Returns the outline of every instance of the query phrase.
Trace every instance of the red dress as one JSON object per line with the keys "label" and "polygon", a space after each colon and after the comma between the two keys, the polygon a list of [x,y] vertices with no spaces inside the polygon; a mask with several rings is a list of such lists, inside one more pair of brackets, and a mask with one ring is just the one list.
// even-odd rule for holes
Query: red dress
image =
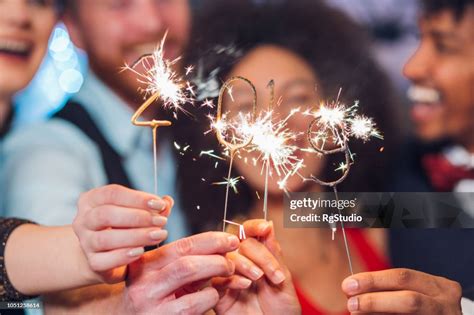
{"label": "red dress", "polygon": [[[380,255],[367,240],[364,235],[362,230],[358,229],[346,229],[346,233],[349,243],[356,251],[363,261],[368,271],[374,271],[388,269],[390,266],[386,258]],[[298,287],[297,283],[294,283],[297,295],[301,305],[303,315],[316,315],[329,314],[331,313],[325,312],[307,298],[304,292]],[[337,313],[343,315],[349,315],[349,312]]]}

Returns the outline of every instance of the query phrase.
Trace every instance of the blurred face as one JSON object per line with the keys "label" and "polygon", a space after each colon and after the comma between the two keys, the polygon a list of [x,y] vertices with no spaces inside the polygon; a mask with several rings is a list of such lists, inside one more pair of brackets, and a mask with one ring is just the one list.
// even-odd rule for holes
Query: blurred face
{"label": "blurred face", "polygon": [[474,149],[474,7],[471,7],[458,22],[451,11],[445,10],[431,16],[422,18],[420,24],[422,36],[419,48],[406,65],[403,73],[412,81],[413,85],[409,92],[409,96],[414,103],[411,113],[417,135],[421,139],[425,141],[439,140],[445,138],[450,138]]}
{"label": "blurred face", "polygon": [[187,0],[76,0],[77,6],[75,12],[67,12],[65,22],[70,32],[74,43],[88,54],[90,66],[99,77],[104,81],[117,93],[128,100],[136,100],[138,96],[137,90],[139,86],[136,76],[129,71],[120,72],[125,63],[131,64],[143,55],[153,52],[167,31],[165,47],[165,58],[174,59],[182,54],[188,40],[190,25],[190,8]]}
{"label": "blurred face", "polygon": [[53,7],[52,1],[44,0],[31,1],[23,0],[0,0],[0,97],[4,99],[9,99],[17,92],[26,86],[34,76],[44,56],[47,46],[49,36],[56,21],[56,14]]}
{"label": "blurred face", "polygon": [[[302,111],[310,108],[316,104],[318,98],[315,91],[316,77],[311,68],[302,58],[290,51],[276,46],[261,46],[248,53],[234,68],[228,77],[242,76],[250,80],[256,87],[258,99],[257,113],[267,109],[270,102],[270,90],[268,86],[270,79],[275,81],[275,99],[274,120],[285,119],[293,108],[300,107]],[[242,158],[235,159],[235,166],[252,188],[258,191],[263,191],[265,183],[265,176],[259,161],[256,167],[251,161],[259,156],[257,152],[248,153],[240,152]],[[232,98],[227,96],[224,101],[223,112],[228,112],[230,117],[239,112],[250,112],[252,105],[252,97],[250,88],[246,85],[235,84],[232,88]],[[301,133],[297,140],[289,140],[288,143],[303,148],[310,147],[305,135],[308,127],[311,122],[310,118],[297,113],[288,120],[287,128],[296,133]],[[301,169],[301,174],[307,178],[311,174],[317,175],[320,171],[322,166],[322,159],[317,157],[313,154],[308,154],[298,151],[293,154],[299,159],[304,159],[305,168]],[[286,187],[289,191],[298,191],[304,189],[302,179],[297,176],[289,177]],[[283,191],[278,187],[279,176],[272,170],[273,174],[269,181],[269,194],[278,195]]]}

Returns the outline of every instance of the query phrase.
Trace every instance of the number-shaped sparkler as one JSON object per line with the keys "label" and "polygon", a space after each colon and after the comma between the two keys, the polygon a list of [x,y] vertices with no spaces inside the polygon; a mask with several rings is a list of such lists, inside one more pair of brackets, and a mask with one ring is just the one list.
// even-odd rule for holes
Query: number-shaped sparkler
{"label": "number-shaped sparkler", "polygon": [[[333,188],[337,202],[339,200],[338,196],[337,185],[343,182],[348,176],[352,162],[352,158],[349,146],[349,137],[352,135],[366,139],[371,135],[378,135],[372,120],[360,116],[356,116],[358,105],[357,101],[352,107],[348,108],[339,103],[340,89],[336,102],[330,106],[326,106],[322,104],[316,115],[315,119],[310,123],[307,133],[308,140],[312,148],[320,154],[325,156],[340,153],[344,153],[346,162],[341,164],[340,170],[344,173],[337,180],[331,181],[325,181],[320,179],[313,175],[310,179],[321,185]],[[341,220],[341,226],[350,272],[353,274],[352,260],[343,222]],[[333,149],[325,149],[324,146],[330,136],[337,147]],[[336,223],[330,224],[333,240],[336,229]],[[321,128],[316,137],[313,137],[313,130],[316,126]],[[341,215],[341,211],[338,207],[339,214]],[[319,141],[322,144],[318,145]]]}
{"label": "number-shaped sparkler", "polygon": [[[146,109],[159,99],[162,102],[161,107],[165,109],[170,109],[174,111],[175,118],[177,111],[185,111],[182,106],[188,103],[192,103],[194,99],[188,95],[194,94],[191,85],[182,78],[173,69],[180,58],[171,61],[164,59],[164,45],[166,38],[166,33],[161,43],[153,53],[144,55],[130,66],[126,65],[125,69],[131,71],[137,75],[138,81],[147,87],[143,90],[147,95],[151,95],[138,109],[134,114],[131,119],[133,125],[144,127],[151,127],[153,136],[154,171],[154,186],[155,194],[157,194],[157,152],[156,135],[158,127],[165,127],[173,125],[169,120],[161,120],[139,121],[138,119]],[[135,69],[140,64],[145,70],[141,72]]]}
{"label": "number-shaped sparkler", "polygon": [[[348,135],[346,135],[344,125],[336,126],[342,131],[341,140],[339,136],[338,147],[328,150],[324,148],[325,138],[320,146],[316,143],[312,135],[314,127],[318,124],[320,118],[316,117],[309,125],[307,133],[308,141],[313,149],[320,154],[325,156],[340,153],[344,153],[346,161],[342,176],[333,181],[324,181],[313,175],[312,174],[311,179],[320,185],[331,187],[335,194],[337,201],[338,199],[337,188],[336,186],[344,181],[347,177],[350,171],[351,159],[350,151],[348,141]],[[341,228],[345,245],[346,253],[351,274],[353,274],[352,260],[343,222],[341,220]],[[336,224],[334,223],[330,225],[332,232],[332,237],[334,240],[334,234],[336,230]],[[339,214],[341,214],[341,210],[339,208]],[[341,124],[345,123],[342,119]],[[327,130],[323,131],[327,133]]]}
{"label": "number-shaped sparkler", "polygon": [[[233,163],[236,153],[240,150],[250,145],[252,141],[252,136],[247,139],[243,139],[241,143],[234,143],[227,141],[224,134],[218,129],[216,133],[218,140],[220,144],[227,148],[229,152],[230,158],[228,173],[227,178],[225,199],[224,210],[223,227],[223,231],[225,231],[227,219],[227,214],[229,191],[231,179],[231,175]],[[218,101],[217,110],[216,120],[215,124],[219,126],[222,121],[223,117],[222,110],[222,106],[224,94],[229,88],[233,82],[238,81],[242,81],[250,86],[253,94],[253,102],[252,111],[250,117],[250,123],[252,124],[255,120],[256,116],[257,96],[256,88],[251,81],[243,77],[235,76],[226,81],[223,85],[220,90]]]}
{"label": "number-shaped sparkler", "polygon": [[[315,118],[310,124],[308,129],[307,134],[308,141],[313,149],[317,152],[322,155],[328,155],[340,153],[344,153],[346,161],[344,165],[343,173],[339,179],[332,181],[324,181],[313,175],[312,174],[311,179],[320,185],[329,187],[334,188],[345,180],[349,173],[351,165],[351,156],[349,147],[348,142],[349,141],[347,136],[343,130],[342,139],[342,143],[337,147],[333,149],[328,150],[324,148],[324,143],[320,146],[316,143],[312,135],[314,127],[318,124],[318,118]],[[341,126],[341,130],[345,129]]]}
{"label": "number-shaped sparkler", "polygon": [[152,128],[152,132],[154,164],[154,193],[158,194],[157,188],[158,184],[157,173],[157,134],[156,136],[158,127],[167,127],[172,125],[172,122],[167,120],[157,120],[153,119],[150,121],[139,121],[138,119],[146,109],[154,103],[161,95],[157,92],[156,92],[142,104],[134,114],[131,119],[132,124],[136,126],[144,127],[148,127]]}

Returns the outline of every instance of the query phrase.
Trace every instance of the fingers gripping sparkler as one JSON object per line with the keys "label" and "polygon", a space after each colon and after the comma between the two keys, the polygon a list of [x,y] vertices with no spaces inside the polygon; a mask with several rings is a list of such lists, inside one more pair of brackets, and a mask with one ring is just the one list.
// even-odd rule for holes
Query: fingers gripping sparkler
{"label": "fingers gripping sparkler", "polygon": [[[343,182],[349,174],[353,162],[353,158],[349,146],[349,139],[352,137],[368,141],[370,137],[383,138],[379,131],[376,129],[375,124],[372,119],[364,116],[357,115],[358,105],[356,101],[352,107],[347,107],[339,102],[340,89],[337,100],[334,103],[327,105],[323,103],[314,115],[315,119],[311,123],[307,131],[308,140],[312,148],[318,153],[322,155],[329,155],[339,153],[344,153],[345,160],[337,170],[342,171],[342,175],[337,179],[333,181],[325,181],[320,179],[315,176],[311,176],[311,179],[320,185],[329,187],[333,189],[337,201],[339,201],[337,185]],[[352,260],[343,222],[341,220],[341,226],[350,272],[353,274]],[[325,149],[328,140],[332,141],[336,146],[336,148]],[[335,222],[331,227],[333,234],[333,240],[336,229]],[[318,131],[314,131],[315,127],[318,127]],[[339,209],[339,213],[341,216],[341,210]]]}
{"label": "fingers gripping sparkler", "polygon": [[232,178],[231,178],[233,162],[236,154],[238,151],[250,145],[252,141],[252,136],[241,139],[233,139],[227,140],[225,134],[228,129],[233,127],[231,125],[226,123],[222,113],[222,105],[225,91],[226,93],[227,91],[232,99],[232,94],[228,91],[232,91],[232,83],[238,81],[242,81],[250,86],[253,94],[253,102],[252,111],[249,117],[251,125],[255,120],[257,101],[257,94],[256,89],[252,82],[245,78],[238,76],[231,78],[224,83],[220,90],[218,101],[216,120],[213,126],[216,131],[216,135],[219,143],[228,149],[230,158],[228,173],[227,178],[226,190],[224,207],[223,230],[224,232],[226,228],[226,223],[228,223],[227,214],[229,191],[231,184]]}
{"label": "fingers gripping sparkler", "polygon": [[[152,54],[148,54],[141,57],[134,63],[130,66],[126,65],[125,69],[134,72],[138,77],[138,81],[146,85],[144,91],[146,95],[150,95],[132,116],[131,121],[135,126],[148,127],[152,129],[154,164],[154,193],[158,194],[157,171],[157,146],[156,135],[158,127],[167,127],[172,125],[172,122],[167,120],[159,120],[153,119],[149,121],[139,121],[140,116],[153,104],[157,101],[160,100],[164,109],[172,109],[174,117],[177,118],[177,112],[180,111],[187,113],[182,106],[187,103],[192,103],[194,93],[190,84],[177,74],[172,68],[180,59],[179,57],[170,62],[164,58],[164,46],[166,34],[158,47]],[[136,67],[140,65],[144,68],[144,73],[137,71]],[[186,69],[186,74],[190,71]]]}

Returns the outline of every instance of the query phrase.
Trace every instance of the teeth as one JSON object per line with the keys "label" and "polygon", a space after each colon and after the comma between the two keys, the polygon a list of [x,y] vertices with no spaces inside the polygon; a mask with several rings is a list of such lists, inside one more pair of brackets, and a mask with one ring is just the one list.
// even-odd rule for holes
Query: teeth
{"label": "teeth", "polygon": [[408,98],[413,102],[424,103],[435,103],[440,101],[441,100],[441,96],[440,92],[435,89],[432,88],[415,85],[416,86],[412,86],[408,89],[407,94]]}
{"label": "teeth", "polygon": [[133,47],[133,51],[140,55],[143,55],[153,53],[157,47],[158,43],[158,42],[156,43],[147,43],[139,45]]}
{"label": "teeth", "polygon": [[15,53],[26,53],[28,52],[30,48],[30,44],[28,42],[12,40],[0,40],[0,50],[7,51]]}

